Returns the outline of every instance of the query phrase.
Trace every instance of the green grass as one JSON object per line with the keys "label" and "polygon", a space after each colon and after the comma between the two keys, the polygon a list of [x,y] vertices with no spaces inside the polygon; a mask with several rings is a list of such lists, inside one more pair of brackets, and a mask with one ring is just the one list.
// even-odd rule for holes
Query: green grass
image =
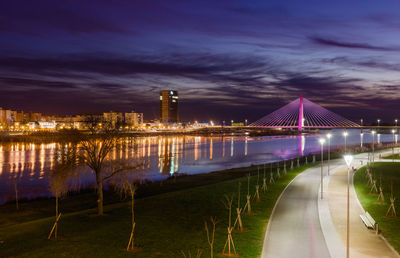
{"label": "green grass", "polygon": [[392,155],[388,156],[382,158],[384,159],[400,159],[400,154],[393,154],[395,155]]}
{"label": "green grass", "polygon": [[358,170],[354,177],[354,184],[359,199],[364,209],[369,212],[379,225],[379,227],[383,235],[393,246],[399,253],[400,249],[400,217],[395,218],[391,217],[386,217],[386,213],[390,203],[391,187],[393,184],[393,195],[396,199],[395,204],[396,211],[400,216],[400,189],[398,189],[398,185],[400,182],[400,163],[377,162],[373,164],[371,171],[377,183],[378,191],[381,184],[382,186],[386,203],[382,204],[377,201],[378,197],[377,194],[370,194],[370,187],[367,188],[366,167],[363,167]]}
{"label": "green grass", "polygon": [[[125,256],[146,257],[182,257],[180,250],[195,252],[199,249],[203,250],[202,257],[209,257],[209,249],[204,228],[204,221],[211,216],[216,216],[219,221],[217,225],[215,240],[215,255],[219,255],[225,244],[228,213],[221,203],[224,194],[237,193],[238,182],[242,182],[241,195],[242,205],[244,205],[247,191],[247,179],[243,174],[249,172],[256,173],[255,167],[243,169],[237,169],[230,172],[226,172],[224,176],[219,173],[214,175],[215,181],[209,176],[201,175],[184,177],[180,180],[193,184],[191,188],[180,190],[170,186],[173,190],[166,193],[150,195],[142,193],[142,197],[136,200],[136,228],[135,237],[136,245],[143,249],[133,254],[125,251],[130,232],[130,209],[129,202],[116,203],[105,206],[106,216],[100,217],[94,216],[96,210],[92,209],[68,213],[62,216],[59,227],[60,234],[64,239],[57,241],[46,239],[54,219],[50,217],[38,219],[39,214],[43,215],[51,211],[52,206],[48,200],[38,200],[34,206],[44,208],[43,212],[35,213],[34,220],[28,221],[31,212],[29,208],[30,202],[24,204],[28,214],[17,217],[16,222],[12,223],[12,212],[6,213],[7,221],[0,229],[0,251],[1,257],[57,257],[64,256],[83,257],[121,257]],[[261,202],[252,202],[253,214],[242,217],[246,232],[233,232],[233,238],[240,257],[258,257],[261,253],[265,230],[273,207],[278,197],[286,185],[299,173],[312,165],[307,165],[289,172],[273,185],[268,185],[269,189],[265,194],[261,193]],[[87,195],[78,195],[66,206],[79,203],[78,196],[84,206],[88,201],[81,199]],[[254,195],[257,176],[253,175],[251,179],[250,193]],[[207,185],[197,186],[201,180],[206,180]],[[180,184],[178,178],[176,183],[171,182],[170,185]],[[238,202],[235,196],[234,209]],[[233,179],[237,174],[242,177]],[[262,185],[262,173],[259,180]],[[24,209],[20,213],[25,214]]]}

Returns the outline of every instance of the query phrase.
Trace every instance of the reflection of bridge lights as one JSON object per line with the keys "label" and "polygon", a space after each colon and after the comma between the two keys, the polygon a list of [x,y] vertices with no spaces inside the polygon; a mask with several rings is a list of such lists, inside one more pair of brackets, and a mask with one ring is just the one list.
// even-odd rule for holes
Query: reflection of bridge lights
{"label": "reflection of bridge lights", "polygon": [[234,148],[234,141],[232,136],[231,138],[231,156],[233,156]]}
{"label": "reflection of bridge lights", "polygon": [[245,140],[245,156],[247,156],[248,152],[248,138],[246,135]]}
{"label": "reflection of bridge lights", "polygon": [[362,131],[360,134],[360,147],[363,147],[363,137],[364,133]]}

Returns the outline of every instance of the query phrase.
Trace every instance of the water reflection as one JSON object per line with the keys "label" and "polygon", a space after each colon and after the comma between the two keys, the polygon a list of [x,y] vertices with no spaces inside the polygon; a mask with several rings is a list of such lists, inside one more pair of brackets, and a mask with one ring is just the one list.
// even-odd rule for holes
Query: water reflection
{"label": "water reflection", "polygon": [[360,134],[360,146],[362,149],[363,145],[363,140],[364,134],[362,131]]}
{"label": "water reflection", "polygon": [[[313,153],[317,153],[321,150],[317,140],[327,132],[320,135],[281,136],[258,137],[241,136],[217,137],[186,136],[174,137],[158,137],[128,138],[120,139],[114,149],[107,157],[107,161],[124,160],[144,160],[142,168],[143,175],[146,179],[157,180],[179,173],[195,174],[236,167],[279,161]],[[18,184],[20,198],[31,198],[41,196],[49,196],[49,173],[55,166],[54,157],[58,151],[65,152],[69,150],[76,152],[80,149],[78,145],[54,143],[35,144],[31,143],[11,143],[0,145],[0,203],[14,198],[14,184]],[[372,135],[368,130],[361,134],[360,130],[348,130],[347,145],[353,145],[362,146],[372,141]],[[79,183],[82,187],[91,186],[94,178],[91,171],[83,168],[80,172]],[[341,147],[344,143],[341,129],[332,131],[331,146],[332,150]],[[393,142],[393,134],[377,134],[377,142]],[[394,138],[397,143],[398,135]]]}

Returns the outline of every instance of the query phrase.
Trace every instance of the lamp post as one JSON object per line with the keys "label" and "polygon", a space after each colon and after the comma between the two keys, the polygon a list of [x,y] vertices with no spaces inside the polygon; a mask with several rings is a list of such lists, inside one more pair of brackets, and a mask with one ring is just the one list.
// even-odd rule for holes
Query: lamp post
{"label": "lamp post", "polygon": [[395,126],[397,130],[398,119],[393,120],[395,121]]}
{"label": "lamp post", "polygon": [[345,155],[344,158],[345,161],[348,169],[347,170],[347,229],[346,248],[346,257],[349,258],[349,242],[350,230],[349,226],[350,226],[349,220],[350,214],[349,206],[350,198],[349,190],[350,178],[350,166],[353,159],[353,156],[351,155]]}
{"label": "lamp post", "polygon": [[327,134],[328,144],[328,177],[330,173],[330,139],[332,136],[332,134],[330,133]]}
{"label": "lamp post", "polygon": [[323,146],[325,142],[325,139],[324,138],[320,138],[319,141],[321,145],[321,199],[323,199]]}
{"label": "lamp post", "polygon": [[372,155],[373,153],[372,158],[372,162],[374,162],[374,136],[376,132],[374,131],[370,132],[372,133],[373,142],[372,143]]}
{"label": "lamp post", "polygon": [[347,140],[348,132],[346,131],[343,132],[345,147],[345,154],[347,151]]}
{"label": "lamp post", "polygon": [[380,125],[380,121],[382,120],[378,119],[377,118],[378,128]]}

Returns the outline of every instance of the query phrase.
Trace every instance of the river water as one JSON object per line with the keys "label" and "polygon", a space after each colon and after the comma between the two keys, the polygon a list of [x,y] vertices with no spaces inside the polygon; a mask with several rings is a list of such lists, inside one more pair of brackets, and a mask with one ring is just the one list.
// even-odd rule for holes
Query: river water
{"label": "river water", "polygon": [[[224,169],[285,160],[313,153],[319,153],[321,148],[318,140],[329,131],[322,131],[317,135],[289,136],[266,136],[262,137],[236,136],[213,137],[197,136],[158,136],[137,138],[135,142],[128,138],[122,140],[119,147],[110,154],[112,160],[124,159],[133,160],[138,159],[146,161],[140,169],[141,177],[150,180],[161,180],[173,175],[183,173],[190,174],[205,173]],[[52,195],[49,186],[49,174],[54,166],[54,155],[59,149],[67,146],[62,146],[58,143],[45,143],[41,144],[25,143],[9,143],[0,145],[0,204],[15,199],[15,189],[18,189],[18,198],[28,198],[47,197]],[[346,145],[361,146],[366,143],[372,142],[373,138],[369,131],[360,134],[360,130],[347,130]],[[90,170],[82,169],[78,180],[80,187],[89,187],[94,185],[94,176]],[[333,136],[330,141],[331,149],[343,148],[345,142],[342,130],[331,130]],[[397,135],[387,134],[379,134],[374,136],[374,142],[387,143],[397,141]]]}

